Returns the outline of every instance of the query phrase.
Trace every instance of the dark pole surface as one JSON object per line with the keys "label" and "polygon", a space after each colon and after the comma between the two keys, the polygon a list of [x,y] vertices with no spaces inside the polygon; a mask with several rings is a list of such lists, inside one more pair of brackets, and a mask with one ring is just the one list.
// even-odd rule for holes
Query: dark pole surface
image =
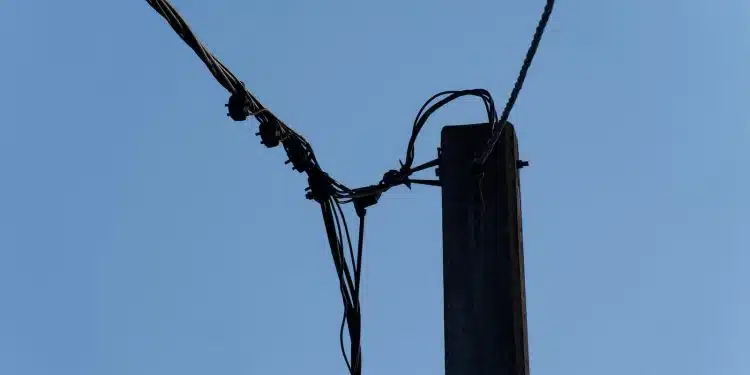
{"label": "dark pole surface", "polygon": [[493,154],[489,158],[481,181],[472,171],[472,160],[481,150],[490,135],[490,124],[444,127],[441,137],[441,160],[439,174],[442,183],[445,363],[446,375],[525,375],[529,373],[520,203],[517,141],[513,125],[506,126]]}

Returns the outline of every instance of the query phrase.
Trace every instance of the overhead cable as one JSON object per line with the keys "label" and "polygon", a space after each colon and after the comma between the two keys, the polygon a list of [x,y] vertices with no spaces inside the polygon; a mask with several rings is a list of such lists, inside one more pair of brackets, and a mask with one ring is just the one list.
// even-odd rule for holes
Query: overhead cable
{"label": "overhead cable", "polygon": [[475,167],[483,167],[501,136],[502,131],[506,123],[518,97],[523,87],[524,82],[538,48],[554,7],[555,0],[547,0],[533,37],[510,95],[507,101],[499,121],[493,124],[493,131],[483,151],[475,161]]}
{"label": "overhead cable", "polygon": [[[226,105],[228,111],[227,115],[235,121],[243,121],[252,116],[258,121],[258,135],[263,145],[269,148],[282,146],[293,169],[307,175],[306,197],[319,203],[326,234],[339,284],[344,310],[340,330],[340,346],[350,375],[361,375],[362,363],[361,338],[362,321],[360,295],[365,218],[367,208],[377,203],[383,193],[396,186],[404,185],[409,188],[414,184],[440,186],[439,181],[410,178],[413,174],[439,164],[439,158],[414,166],[416,141],[422,129],[432,114],[449,103],[466,96],[481,98],[489,123],[493,125],[493,133],[487,143],[487,147],[474,163],[483,165],[494,146],[516,100],[539,44],[553,7],[554,0],[548,1],[515,85],[499,119],[492,95],[486,89],[456,90],[444,91],[433,96],[426,101],[415,118],[408,144],[405,159],[399,162],[400,168],[387,171],[378,183],[352,190],[323,171],[309,142],[293,129],[285,124],[260,102],[231,71],[200,42],[174,7],[166,0],[146,0],[149,5],[161,15],[177,34],[201,59],[218,83],[231,93]],[[352,203],[359,218],[359,229],[356,255],[341,203]],[[350,345],[348,356],[344,343],[344,326],[348,328]]]}

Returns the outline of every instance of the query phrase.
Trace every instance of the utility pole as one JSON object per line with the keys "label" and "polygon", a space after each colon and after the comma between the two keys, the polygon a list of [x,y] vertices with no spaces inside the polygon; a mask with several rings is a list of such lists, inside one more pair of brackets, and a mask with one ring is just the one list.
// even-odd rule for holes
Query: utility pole
{"label": "utility pole", "polygon": [[443,223],[444,322],[445,344],[445,375],[525,375],[529,374],[519,183],[518,169],[526,164],[518,160],[517,140],[513,126],[508,123],[487,162],[481,179],[472,171],[472,162],[485,145],[491,133],[491,125],[485,124],[444,127],[442,131],[439,175],[442,187]]}

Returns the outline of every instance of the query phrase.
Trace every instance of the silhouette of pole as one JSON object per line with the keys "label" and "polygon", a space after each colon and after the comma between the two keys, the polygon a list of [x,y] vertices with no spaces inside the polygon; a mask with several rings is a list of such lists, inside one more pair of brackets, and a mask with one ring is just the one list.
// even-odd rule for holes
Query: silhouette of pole
{"label": "silhouette of pole", "polygon": [[472,170],[472,161],[482,149],[491,133],[491,126],[487,124],[478,125],[449,126],[442,129],[439,175],[442,186],[445,362],[445,375],[525,375],[529,374],[519,183],[518,169],[526,164],[518,161],[517,140],[513,126],[508,124],[488,161],[481,179]]}

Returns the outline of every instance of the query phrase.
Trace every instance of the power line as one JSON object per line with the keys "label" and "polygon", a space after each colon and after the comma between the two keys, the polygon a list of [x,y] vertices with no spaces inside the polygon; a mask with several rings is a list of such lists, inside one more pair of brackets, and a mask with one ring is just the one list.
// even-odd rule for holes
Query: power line
{"label": "power line", "polygon": [[[436,181],[412,179],[412,174],[438,165],[438,159],[414,167],[415,144],[421,130],[433,113],[452,101],[465,96],[479,97],[483,101],[489,124],[504,124],[520,91],[552,9],[553,0],[549,0],[509,101],[499,120],[492,95],[486,89],[458,90],[444,91],[433,96],[426,101],[415,118],[404,161],[400,161],[400,168],[388,171],[377,184],[351,189],[336,180],[323,171],[309,142],[279,119],[257,99],[233,73],[201,43],[175,8],[166,0],[146,0],[149,5],[164,18],[176,33],[195,53],[203,62],[214,77],[230,94],[226,107],[228,111],[227,115],[235,121],[243,121],[252,116],[258,121],[258,134],[263,145],[269,148],[282,146],[288,157],[287,164],[292,164],[293,169],[307,175],[308,183],[306,197],[319,203],[342,298],[344,309],[340,331],[340,346],[350,375],[360,375],[362,363],[361,344],[361,319],[360,288],[366,208],[377,203],[382,193],[396,186],[404,185],[410,188],[412,184],[439,185]],[[359,219],[357,250],[355,255],[347,222],[341,207],[342,203],[353,203]],[[348,328],[350,345],[348,357],[344,343],[344,325]],[[488,142],[488,154],[492,151],[500,130]],[[478,159],[483,165],[486,156]]]}
{"label": "power line", "polygon": [[494,126],[492,135],[488,141],[484,151],[475,161],[475,166],[479,167],[483,167],[494,148],[501,135],[502,130],[521,91],[527,74],[530,68],[553,10],[555,1],[553,0],[547,0],[533,37],[524,59],[516,81],[503,111],[500,119]]}

